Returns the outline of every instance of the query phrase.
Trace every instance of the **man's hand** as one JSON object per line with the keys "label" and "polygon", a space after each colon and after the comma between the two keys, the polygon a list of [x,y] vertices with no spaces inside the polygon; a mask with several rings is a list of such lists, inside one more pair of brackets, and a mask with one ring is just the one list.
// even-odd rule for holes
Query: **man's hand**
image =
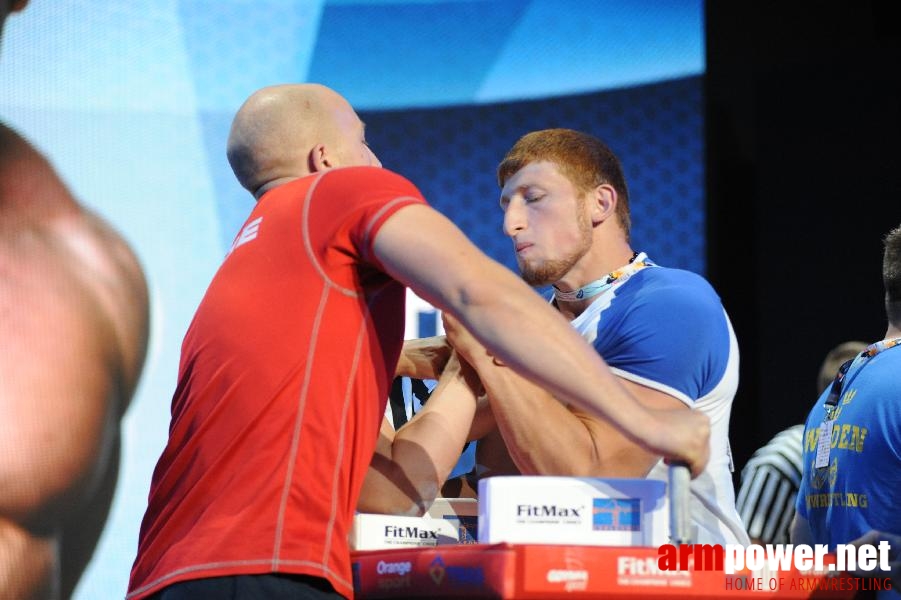
{"label": "man's hand", "polygon": [[445,336],[434,336],[425,338],[406,340],[397,365],[395,376],[403,376],[421,379],[438,379],[443,371],[450,357],[452,349]]}
{"label": "man's hand", "polygon": [[446,366],[445,371],[447,375],[458,377],[463,381],[477,400],[486,393],[475,369],[454,349]]}
{"label": "man's hand", "polygon": [[442,316],[444,328],[447,336],[448,343],[469,363],[476,365],[483,361],[491,358],[487,351],[463,325],[455,318],[451,315],[445,312]]}
{"label": "man's hand", "polygon": [[659,441],[657,446],[650,449],[662,455],[668,464],[682,463],[688,466],[693,479],[701,474],[709,461],[709,448],[710,426],[709,417],[699,412],[679,409],[677,410],[658,410],[652,411],[654,418],[659,424],[662,435],[655,438]]}

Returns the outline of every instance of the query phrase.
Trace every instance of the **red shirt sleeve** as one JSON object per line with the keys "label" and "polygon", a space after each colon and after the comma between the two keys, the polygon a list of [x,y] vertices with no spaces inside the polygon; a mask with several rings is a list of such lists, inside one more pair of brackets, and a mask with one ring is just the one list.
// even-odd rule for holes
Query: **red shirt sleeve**
{"label": "red shirt sleeve", "polygon": [[341,259],[336,256],[327,256],[329,252],[348,253],[347,257],[365,264],[371,264],[379,270],[383,270],[373,251],[373,243],[380,228],[397,210],[412,204],[428,204],[420,192],[409,180],[387,169],[375,167],[349,167],[326,172],[317,183],[308,206],[309,216],[310,238],[314,248],[323,252],[320,256],[327,262]]}

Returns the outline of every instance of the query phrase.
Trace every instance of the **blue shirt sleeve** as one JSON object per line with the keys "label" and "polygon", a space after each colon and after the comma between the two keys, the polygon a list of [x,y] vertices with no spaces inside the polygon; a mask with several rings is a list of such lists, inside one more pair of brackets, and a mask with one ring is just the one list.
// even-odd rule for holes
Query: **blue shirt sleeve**
{"label": "blue shirt sleeve", "polygon": [[594,345],[610,366],[627,374],[639,381],[666,386],[695,401],[713,390],[725,375],[731,348],[729,323],[718,296],[704,279],[690,272],[663,268],[646,268],[632,277],[639,281],[630,281],[620,289],[600,318]]}

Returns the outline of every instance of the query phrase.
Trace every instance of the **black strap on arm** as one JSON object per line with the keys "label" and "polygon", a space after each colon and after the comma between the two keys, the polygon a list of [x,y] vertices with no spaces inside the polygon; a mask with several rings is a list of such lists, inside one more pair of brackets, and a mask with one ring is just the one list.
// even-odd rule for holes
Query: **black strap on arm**
{"label": "black strap on arm", "polygon": [[406,410],[403,392],[403,377],[397,377],[393,380],[389,396],[389,403],[391,407],[393,424],[396,431],[398,429],[407,422]]}
{"label": "black strap on arm", "polygon": [[431,393],[425,383],[420,379],[411,379],[411,385],[413,394],[420,400],[420,404],[424,406],[430,397]]}

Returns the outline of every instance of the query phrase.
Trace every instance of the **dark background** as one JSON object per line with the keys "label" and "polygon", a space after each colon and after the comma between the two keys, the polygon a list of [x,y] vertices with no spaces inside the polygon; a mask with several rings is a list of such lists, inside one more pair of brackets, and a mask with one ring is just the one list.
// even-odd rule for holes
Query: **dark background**
{"label": "dark background", "polygon": [[822,357],[834,346],[847,339],[881,340],[886,330],[881,279],[882,235],[901,223],[901,160],[899,145],[901,54],[897,21],[889,16],[887,2],[831,3],[712,1],[705,6],[707,73],[705,78],[706,160],[708,219],[707,273],[731,314],[742,352],[741,381],[733,411],[731,433],[737,468],[742,466],[753,450],[782,428],[802,421],[816,397],[816,377]]}

